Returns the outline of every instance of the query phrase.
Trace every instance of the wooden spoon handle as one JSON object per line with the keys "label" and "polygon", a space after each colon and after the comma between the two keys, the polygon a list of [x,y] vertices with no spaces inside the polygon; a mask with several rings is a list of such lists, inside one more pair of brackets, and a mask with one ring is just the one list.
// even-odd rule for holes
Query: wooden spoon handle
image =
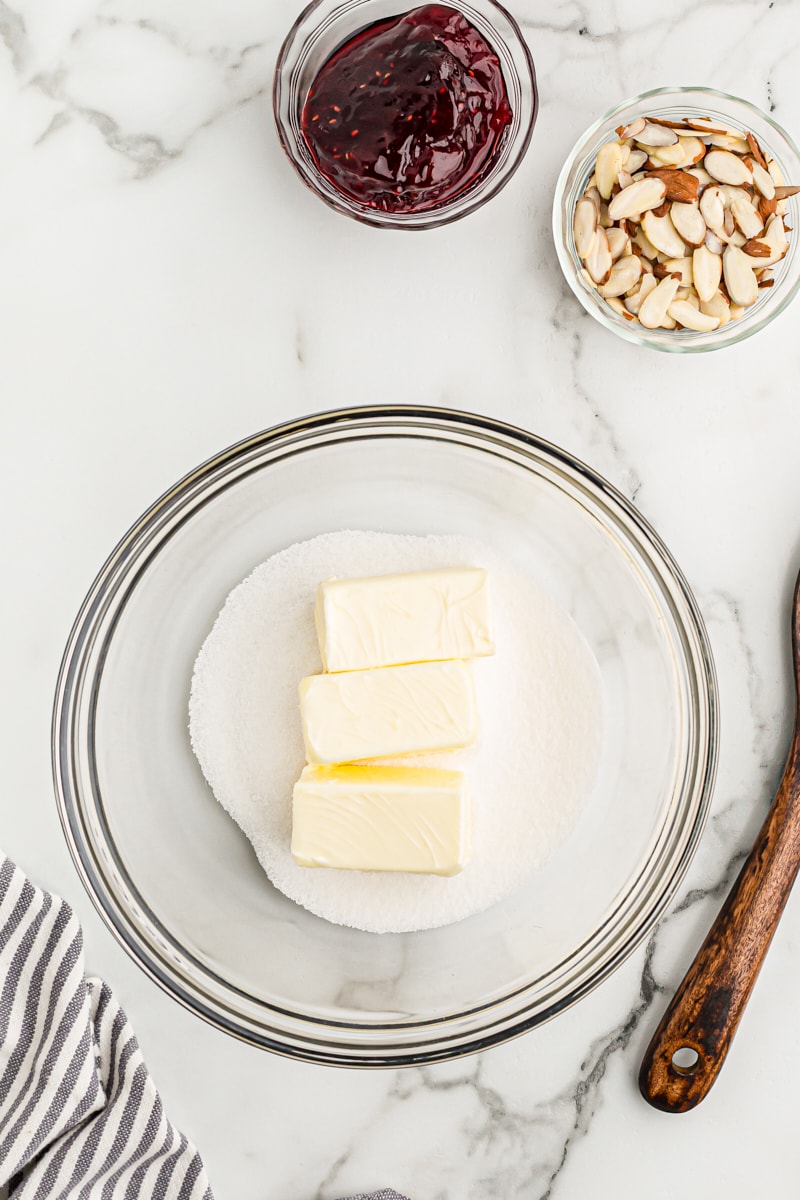
{"label": "wooden spoon handle", "polygon": [[644,1057],[639,1078],[640,1092],[649,1103],[665,1112],[685,1112],[703,1101],[720,1071],[800,866],[800,737],[796,731],[780,788],[755,844],[713,926],[660,1023]]}

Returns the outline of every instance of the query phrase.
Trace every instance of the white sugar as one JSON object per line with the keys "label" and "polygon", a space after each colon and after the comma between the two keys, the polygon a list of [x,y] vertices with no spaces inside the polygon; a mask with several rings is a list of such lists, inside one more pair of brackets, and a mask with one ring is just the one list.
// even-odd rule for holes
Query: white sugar
{"label": "white sugar", "polygon": [[[529,578],[509,569],[484,545],[455,536],[417,537],[360,531],[326,534],[290,547],[261,564],[229,596],[196,660],[190,698],[190,730],[193,749],[216,797],[250,839],[271,883],[300,905],[333,922],[375,932],[422,930],[453,922],[485,909],[520,886],[555,853],[577,823],[595,777],[602,739],[602,690],[596,660],[571,618]],[[473,803],[473,858],[462,874],[451,878],[300,868],[290,855],[292,787],[305,763],[296,689],[302,677],[322,670],[313,617],[317,583],[328,576],[351,577],[466,564],[483,565],[490,571],[497,649],[495,657],[473,662],[481,725],[480,742],[469,750],[403,760],[457,767],[468,772]]]}

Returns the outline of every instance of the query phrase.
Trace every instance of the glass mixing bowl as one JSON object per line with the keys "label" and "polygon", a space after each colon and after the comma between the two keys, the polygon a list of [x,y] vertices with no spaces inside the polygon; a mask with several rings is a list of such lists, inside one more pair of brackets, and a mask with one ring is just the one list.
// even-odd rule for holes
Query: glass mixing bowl
{"label": "glass mixing bowl", "polygon": [[[703,624],[687,584],[654,531],[608,483],[562,450],[498,421],[442,409],[369,407],[313,416],[263,432],[223,452],[185,477],[152,506],[120,542],[89,591],[68,642],[57,687],[53,734],[55,783],[64,830],[83,881],[114,934],[149,975],[194,1012],[242,1039],[297,1058],[338,1065],[397,1066],[451,1058],[499,1043],[552,1017],[594,988],[641,942],[673,896],[699,841],[710,800],[717,753],[717,711],[713,665]],[[294,542],[346,527],[409,533],[458,533],[479,539],[535,578],[571,613],[599,661],[605,693],[606,721],[599,778],[575,832],[527,886],[487,911],[457,924],[421,933],[378,936],[331,924],[290,902],[269,883],[244,835],[212,797],[190,748],[186,713],[194,658],[228,593],[261,560]]]}
{"label": "glass mixing bowl", "polygon": [[[660,88],[640,94],[612,109],[581,136],[565,162],[556,185],[553,209],[553,232],[559,263],[571,290],[587,312],[608,329],[631,342],[670,353],[694,353],[714,350],[741,341],[759,331],[787,307],[800,288],[800,237],[796,231],[790,234],[788,254],[772,268],[775,286],[760,291],[756,303],[749,307],[742,317],[712,332],[649,330],[637,322],[629,322],[608,305],[580,274],[582,265],[575,248],[573,226],[575,206],[584,191],[602,145],[616,137],[616,129],[643,115],[678,121],[689,117],[707,117],[726,126],[752,132],[769,155],[777,161],[788,184],[800,184],[800,152],[787,132],[769,116],[745,100],[705,87]],[[798,197],[787,201],[787,223],[798,231]]]}
{"label": "glass mixing bowl", "polygon": [[504,187],[519,166],[530,142],[538,108],[538,101],[534,63],[518,23],[497,0],[456,0],[452,5],[481,33],[498,56],[513,116],[501,144],[482,172],[458,195],[432,207],[405,213],[382,212],[343,193],[329,181],[319,169],[303,136],[301,115],[310,87],[323,64],[342,44],[369,25],[409,11],[415,5],[397,0],[315,0],[302,11],[279,51],[273,86],[273,111],[279,137],[287,157],[304,183],[331,207],[366,224],[385,228],[417,230],[439,227],[475,211]]}

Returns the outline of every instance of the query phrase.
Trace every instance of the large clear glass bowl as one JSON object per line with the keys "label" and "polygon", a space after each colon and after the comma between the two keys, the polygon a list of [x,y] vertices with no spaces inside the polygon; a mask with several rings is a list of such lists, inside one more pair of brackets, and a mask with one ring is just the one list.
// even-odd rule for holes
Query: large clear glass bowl
{"label": "large clear glass bowl", "polygon": [[[702,621],[687,584],[654,531],[608,483],[559,448],[491,419],[441,409],[371,407],[317,415],[260,433],[201,465],[156,502],[120,542],[89,591],[67,645],[57,690],[54,717],[54,770],[61,820],[83,881],[114,934],[149,975],[193,1011],[235,1036],[285,1054],[328,1064],[386,1066],[448,1059],[503,1041],[554,1016],[594,988],[640,943],[671,899],[695,851],[708,809],[716,761],[717,725],[714,672]],[[330,924],[290,902],[270,885],[244,835],[212,797],[189,746],[186,714],[193,660],[228,592],[262,559],[294,542],[345,527],[412,533],[458,533],[481,539],[536,578],[572,615],[598,658],[605,691],[606,719],[601,770],[592,796],[573,835],[526,887],[483,913],[450,926],[416,934],[374,935]]]}
{"label": "large clear glass bowl", "polygon": [[582,264],[575,249],[573,225],[575,207],[593,171],[600,147],[617,136],[616,129],[645,114],[674,121],[692,117],[707,117],[723,125],[754,133],[761,145],[779,165],[787,184],[800,184],[800,152],[788,133],[766,113],[743,99],[706,87],[675,87],[647,91],[614,107],[581,136],[566,160],[556,185],[553,209],[553,232],[559,264],[572,291],[586,311],[611,331],[631,342],[669,353],[696,353],[714,350],[743,340],[766,326],[791,303],[800,285],[800,236],[798,232],[798,197],[787,201],[787,222],[795,231],[789,234],[789,250],[783,259],[772,268],[774,287],[761,290],[755,304],[747,308],[743,316],[712,332],[652,330],[623,318],[581,276]]}

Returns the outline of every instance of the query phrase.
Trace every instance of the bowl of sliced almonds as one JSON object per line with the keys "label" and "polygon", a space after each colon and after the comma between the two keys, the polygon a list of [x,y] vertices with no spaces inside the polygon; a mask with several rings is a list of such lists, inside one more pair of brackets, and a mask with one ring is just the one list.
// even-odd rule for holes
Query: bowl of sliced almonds
{"label": "bowl of sliced almonds", "polygon": [[581,137],[566,162],[556,188],[553,223],[557,254],[567,282],[584,308],[610,330],[631,341],[670,353],[705,352],[744,339],[761,329],[788,305],[800,286],[800,224],[795,217],[800,199],[800,153],[787,133],[765,113],[743,100],[709,88],[658,88],[627,101],[602,118]]}

